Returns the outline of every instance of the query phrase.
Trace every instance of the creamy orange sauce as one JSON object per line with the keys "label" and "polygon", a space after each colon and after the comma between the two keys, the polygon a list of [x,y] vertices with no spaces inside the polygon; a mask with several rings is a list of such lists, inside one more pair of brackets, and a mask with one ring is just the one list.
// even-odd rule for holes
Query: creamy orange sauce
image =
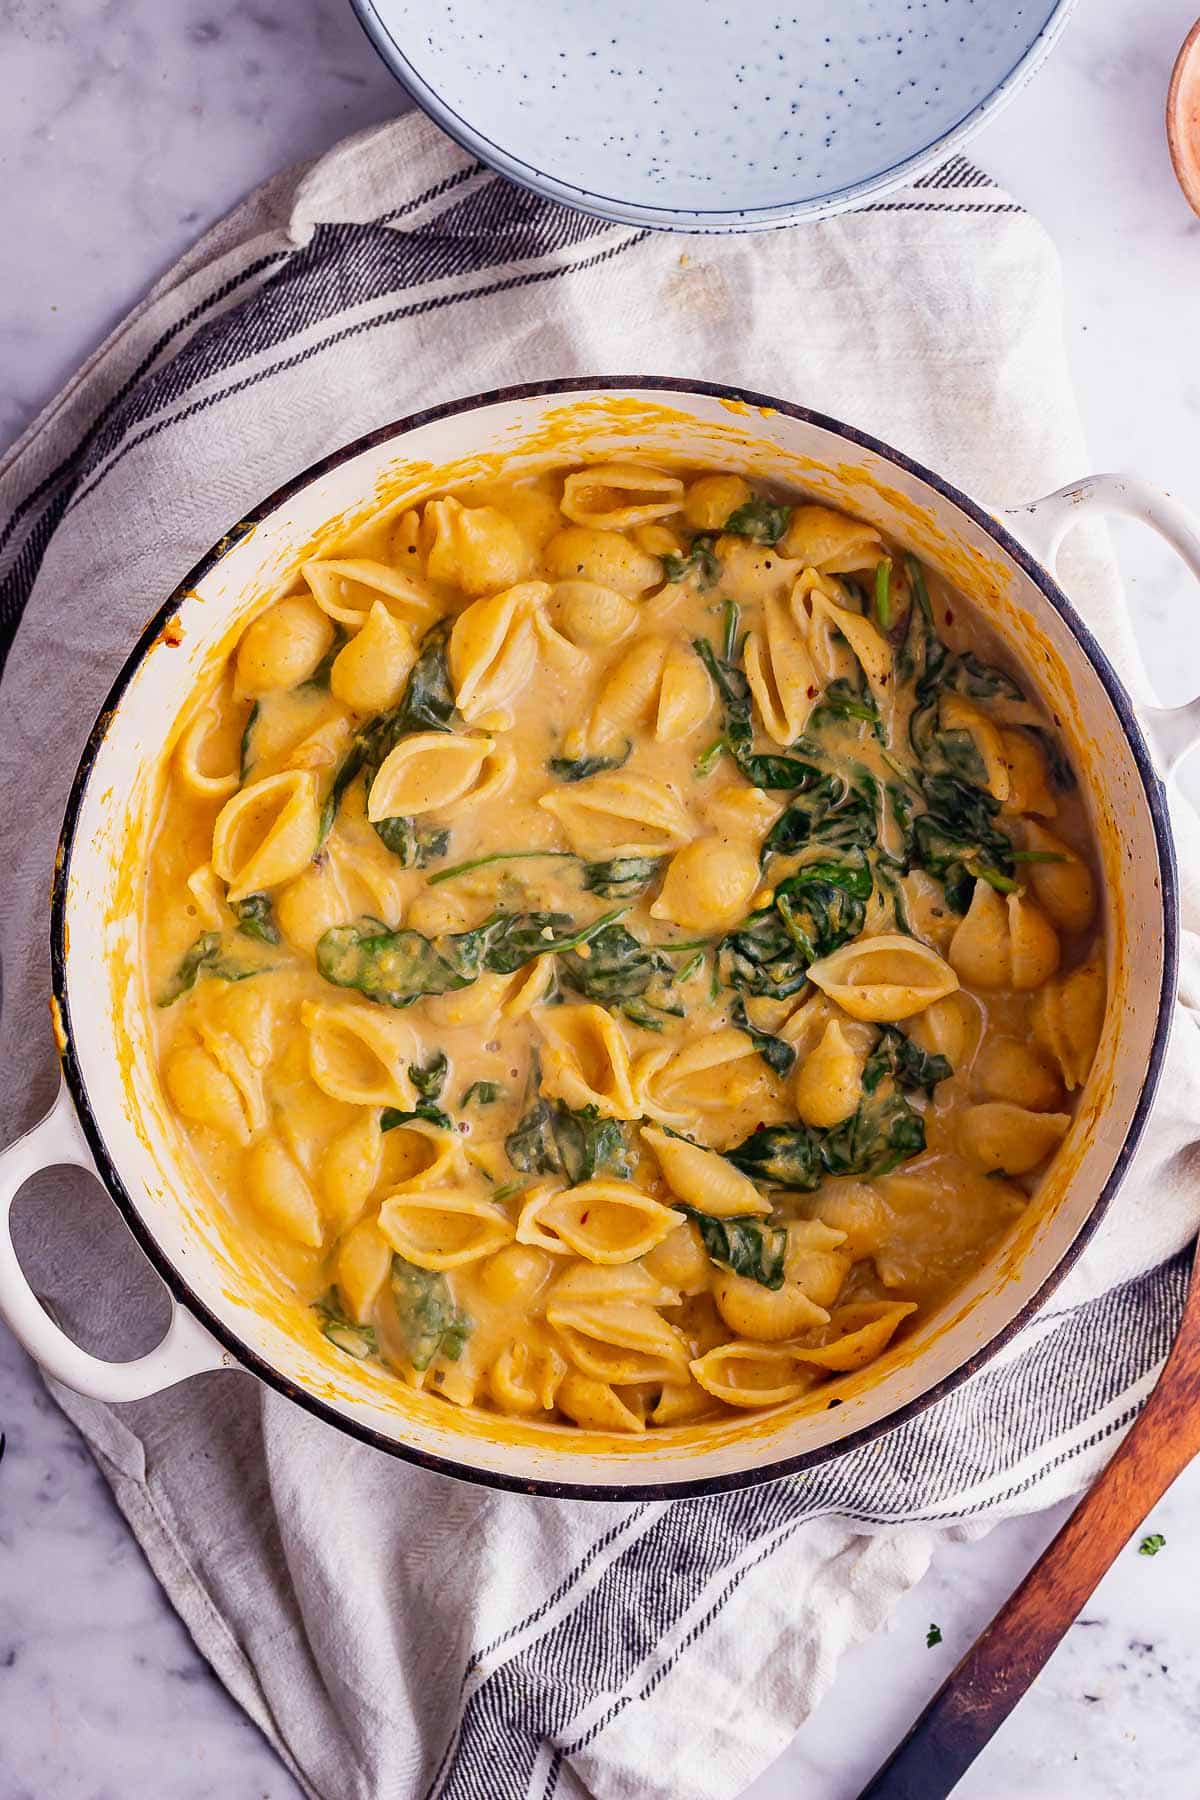
{"label": "creamy orange sauce", "polygon": [[391,501],[339,549],[327,530],[299,580],[241,633],[173,737],[140,906],[142,951],[165,1093],[248,1253],[339,1348],[453,1404],[607,1432],[736,1418],[865,1367],[970,1276],[1022,1215],[1068,1127],[1101,1030],[1104,979],[1092,844],[1060,745],[967,602],[866,525],[738,475],[703,474],[630,460],[514,481],[482,478],[414,508]]}

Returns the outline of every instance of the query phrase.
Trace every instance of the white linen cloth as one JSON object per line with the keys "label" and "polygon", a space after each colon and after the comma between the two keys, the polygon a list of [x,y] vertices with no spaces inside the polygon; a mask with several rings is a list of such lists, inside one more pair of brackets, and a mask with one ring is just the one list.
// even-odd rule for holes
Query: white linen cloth
{"label": "white linen cloth", "polygon": [[[825,223],[753,237],[671,237],[582,218],[505,184],[414,115],[341,145],[309,170],[278,177],[196,247],[101,349],[0,466],[0,627],[13,641],[0,706],[4,1116],[9,1137],[41,1116],[57,1078],[48,1022],[45,894],[65,795],[89,725],[140,627],[210,544],[265,493],[347,440],[429,404],[512,382],[590,373],[666,373],[742,384],[799,401],[878,433],[996,506],[1029,499],[1088,469],[1062,349],[1058,261],[1040,227],[963,158],[894,197]],[[925,1569],[939,1534],[1048,1504],[1093,1476],[1150,1386],[1183,1301],[1185,1245],[1200,1219],[1192,1172],[1200,1129],[1200,1049],[1193,1015],[1182,1006],[1152,1125],[1106,1223],[1046,1311],[971,1382],[889,1437],[800,1478],[712,1500],[620,1505],[548,1502],[458,1484],[359,1446],[242,1374],[209,1375],[139,1404],[110,1409],[57,1389],[196,1644],[310,1794],[329,1800],[730,1800],[777,1754],[832,1680],[841,1652],[875,1630]],[[162,1329],[162,1295],[93,1182],[58,1172],[21,1206],[20,1243],[41,1290],[89,1347],[129,1355]],[[1067,582],[1080,609],[1134,687],[1140,685],[1126,618],[1102,537],[1079,543]],[[1187,851],[1184,995],[1194,992],[1197,857]]]}

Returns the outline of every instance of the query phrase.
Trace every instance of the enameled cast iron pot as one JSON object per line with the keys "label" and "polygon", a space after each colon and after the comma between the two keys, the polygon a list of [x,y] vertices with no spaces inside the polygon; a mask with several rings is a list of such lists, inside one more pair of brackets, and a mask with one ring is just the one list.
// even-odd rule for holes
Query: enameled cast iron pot
{"label": "enameled cast iron pot", "polygon": [[[167,601],[128,658],[85,749],[66,812],[52,906],[53,988],[64,1084],[49,1116],[0,1156],[3,1213],[30,1174],[58,1163],[94,1168],[174,1299],[173,1323],[159,1346],[137,1361],[114,1365],[80,1350],[43,1311],[21,1272],[8,1230],[0,1230],[0,1312],[41,1367],[77,1391],[114,1402],[142,1397],[205,1370],[246,1369],[341,1430],[406,1459],[475,1481],[562,1496],[636,1497],[719,1490],[798,1471],[880,1435],[948,1391],[999,1349],[1070,1265],[1113,1197],[1143,1126],[1162,1062],[1176,974],[1177,928],[1174,867],[1163,792],[1146,737],[1164,774],[1200,733],[1200,703],[1138,719],[1111,667],[1054,580],[1055,552],[1074,522],[1094,509],[1127,512],[1155,526],[1200,577],[1200,530],[1167,496],[1121,477],[1096,477],[998,518],[907,457],[837,422],[765,396],[674,380],[600,378],[513,389],[446,405],[375,432],[302,474],[227,535]],[[1109,1008],[1104,1036],[1071,1133],[1014,1235],[957,1296],[877,1365],[783,1411],[619,1440],[465,1413],[337,1352],[298,1307],[284,1307],[238,1253],[236,1238],[197,1182],[156,1080],[138,974],[133,877],[162,752],[199,675],[305,560],[377,508],[477,477],[631,453],[740,470],[794,485],[872,521],[944,573],[976,601],[1060,722],[1085,786],[1101,855],[1108,920]]]}

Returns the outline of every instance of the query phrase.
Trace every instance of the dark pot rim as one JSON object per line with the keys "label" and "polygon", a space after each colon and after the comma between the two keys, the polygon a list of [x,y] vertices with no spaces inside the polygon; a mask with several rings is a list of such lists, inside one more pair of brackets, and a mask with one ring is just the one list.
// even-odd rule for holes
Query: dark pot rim
{"label": "dark pot rim", "polygon": [[[1165,794],[1129,698],[1105,654],[1050,573],[999,522],[947,480],[875,437],[818,412],[751,390],[704,381],[652,376],[601,376],[552,380],[503,388],[430,407],[370,432],[316,462],[266,497],[198,561],[158,610],[128,655],[89,734],[71,787],[58,848],[51,895],[51,985],[61,1022],[63,1076],[101,1178],[141,1249],[177,1303],[184,1305],[242,1367],[322,1421],[384,1453],[432,1471],[483,1486],[553,1498],[631,1502],[712,1495],[797,1475],[885,1437],[939,1401],[981,1369],[1025,1326],[1074,1265],[1115,1196],[1143,1131],[1163,1067],[1176,982],[1179,950],[1177,870]],[[134,672],[186,598],[245,535],[313,481],[383,443],[401,439],[427,424],[506,402],[612,391],[697,395],[767,409],[838,435],[916,477],[982,529],[1031,580],[1067,626],[1104,688],[1130,746],[1152,823],[1159,860],[1164,954],[1154,1043],[1128,1130],[1103,1189],[1072,1241],[1036,1292],[987,1343],[925,1391],[883,1417],[825,1445],[748,1469],[689,1479],[601,1483],[525,1478],[464,1464],[388,1437],[314,1396],[261,1357],[206,1305],[162,1249],[141,1216],[105,1144],[75,1050],[67,981],[66,905],[79,811],[100,749]]]}

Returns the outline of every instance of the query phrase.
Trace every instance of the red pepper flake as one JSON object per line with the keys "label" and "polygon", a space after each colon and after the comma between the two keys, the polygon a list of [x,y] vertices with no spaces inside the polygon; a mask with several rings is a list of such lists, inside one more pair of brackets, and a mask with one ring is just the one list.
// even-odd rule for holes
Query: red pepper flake
{"label": "red pepper flake", "polygon": [[807,697],[811,700],[815,700],[820,690],[814,686],[809,686],[807,690]]}
{"label": "red pepper flake", "polygon": [[184,637],[183,627],[177,618],[171,617],[164,626],[161,636],[162,642],[169,647],[177,647],[182,644]]}
{"label": "red pepper flake", "polygon": [[945,615],[945,622],[948,626],[954,624],[954,615],[951,609],[947,608]]}
{"label": "red pepper flake", "polygon": [[582,1214],[580,1221],[581,1225],[586,1225],[590,1216],[590,1209]]}

